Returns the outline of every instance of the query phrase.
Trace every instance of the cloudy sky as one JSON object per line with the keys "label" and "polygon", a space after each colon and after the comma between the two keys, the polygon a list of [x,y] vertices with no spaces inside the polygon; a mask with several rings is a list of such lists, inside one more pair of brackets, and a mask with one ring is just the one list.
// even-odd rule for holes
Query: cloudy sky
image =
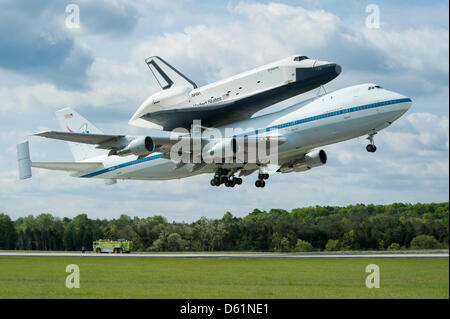
{"label": "cloudy sky", "polygon": [[[114,0],[45,1],[3,0],[0,6],[0,211],[16,218],[30,214],[50,213],[54,215],[71,217],[84,212],[92,218],[114,218],[123,213],[133,216],[163,215],[170,221],[193,221],[203,216],[219,219],[227,210],[237,216],[244,216],[256,208],[267,210],[273,208],[291,209],[313,205],[343,205],[359,203],[426,202],[449,201],[449,22],[447,1],[346,1],[344,6],[339,0],[262,2],[234,1],[136,1]],[[371,81],[412,98],[413,106],[405,116],[376,136],[377,153],[365,152],[365,137],[325,147],[329,158],[327,165],[304,173],[278,174],[271,177],[264,189],[254,187],[255,176],[248,177],[239,188],[209,187],[210,176],[204,175],[176,181],[120,181],[114,186],[104,186],[103,181],[76,179],[60,172],[33,170],[33,179],[18,181],[15,144],[27,138],[28,134],[46,129],[58,129],[53,112],[64,107],[73,107],[106,133],[145,134],[145,130],[129,127],[127,122],[144,99],[160,89],[144,62],[145,57],[159,54],[200,86],[297,53],[318,59],[338,62],[343,68],[342,74],[326,86],[328,91]],[[32,161],[72,161],[67,143],[30,137]],[[80,29],[67,28],[65,7],[72,3],[80,8]],[[380,14],[380,28],[368,28],[366,6],[371,3],[377,4]],[[304,99],[307,95],[291,98],[290,104]]]}

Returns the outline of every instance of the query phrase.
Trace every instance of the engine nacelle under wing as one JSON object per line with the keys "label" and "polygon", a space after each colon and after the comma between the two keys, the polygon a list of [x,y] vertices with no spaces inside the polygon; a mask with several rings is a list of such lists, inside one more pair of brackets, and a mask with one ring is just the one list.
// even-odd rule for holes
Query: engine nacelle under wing
{"label": "engine nacelle under wing", "polygon": [[295,171],[296,172],[300,172],[308,170],[314,167],[322,166],[322,165],[326,164],[327,160],[327,156],[325,150],[315,150],[308,153],[303,157],[290,162],[284,164],[280,167],[279,171],[282,173],[287,173]]}
{"label": "engine nacelle under wing", "polygon": [[154,151],[155,146],[153,140],[148,136],[144,136],[146,137],[140,137],[133,140],[125,147],[123,149],[116,151],[115,155],[122,156],[127,156],[132,154],[135,155],[140,156],[144,156],[149,154]]}

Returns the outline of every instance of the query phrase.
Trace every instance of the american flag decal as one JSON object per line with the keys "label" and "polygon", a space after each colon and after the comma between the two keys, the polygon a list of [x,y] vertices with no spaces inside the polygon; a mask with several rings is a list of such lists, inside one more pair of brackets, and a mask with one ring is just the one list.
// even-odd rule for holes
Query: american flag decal
{"label": "american flag decal", "polygon": [[73,114],[71,113],[69,114],[64,115],[64,118],[67,119],[74,117],[73,116]]}
{"label": "american flag decal", "polygon": [[224,94],[222,96],[222,100],[226,100],[225,99],[229,98],[229,93]]}

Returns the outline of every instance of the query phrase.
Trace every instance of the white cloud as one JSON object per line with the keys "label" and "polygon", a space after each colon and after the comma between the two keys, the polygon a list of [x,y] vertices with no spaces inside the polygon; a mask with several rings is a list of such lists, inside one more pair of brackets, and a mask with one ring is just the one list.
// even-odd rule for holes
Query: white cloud
{"label": "white cloud", "polygon": [[415,28],[399,31],[387,31],[382,28],[380,29],[363,29],[364,40],[369,42],[370,46],[381,51],[389,66],[394,69],[400,69],[429,72],[434,71],[448,73],[449,69],[449,48],[448,44],[449,40],[449,31],[443,29]]}

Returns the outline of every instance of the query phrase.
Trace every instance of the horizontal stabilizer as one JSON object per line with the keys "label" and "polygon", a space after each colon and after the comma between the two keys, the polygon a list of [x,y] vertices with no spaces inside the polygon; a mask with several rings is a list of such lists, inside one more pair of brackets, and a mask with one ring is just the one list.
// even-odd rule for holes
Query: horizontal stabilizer
{"label": "horizontal stabilizer", "polygon": [[31,166],[33,167],[47,169],[52,170],[71,171],[69,172],[91,170],[98,168],[103,164],[99,162],[31,162]]}
{"label": "horizontal stabilizer", "polygon": [[72,142],[88,144],[102,144],[108,142],[117,141],[125,136],[120,135],[116,135],[96,134],[76,133],[53,131],[45,131],[43,132],[35,133],[34,136],[39,136],[54,139],[62,140]]}

